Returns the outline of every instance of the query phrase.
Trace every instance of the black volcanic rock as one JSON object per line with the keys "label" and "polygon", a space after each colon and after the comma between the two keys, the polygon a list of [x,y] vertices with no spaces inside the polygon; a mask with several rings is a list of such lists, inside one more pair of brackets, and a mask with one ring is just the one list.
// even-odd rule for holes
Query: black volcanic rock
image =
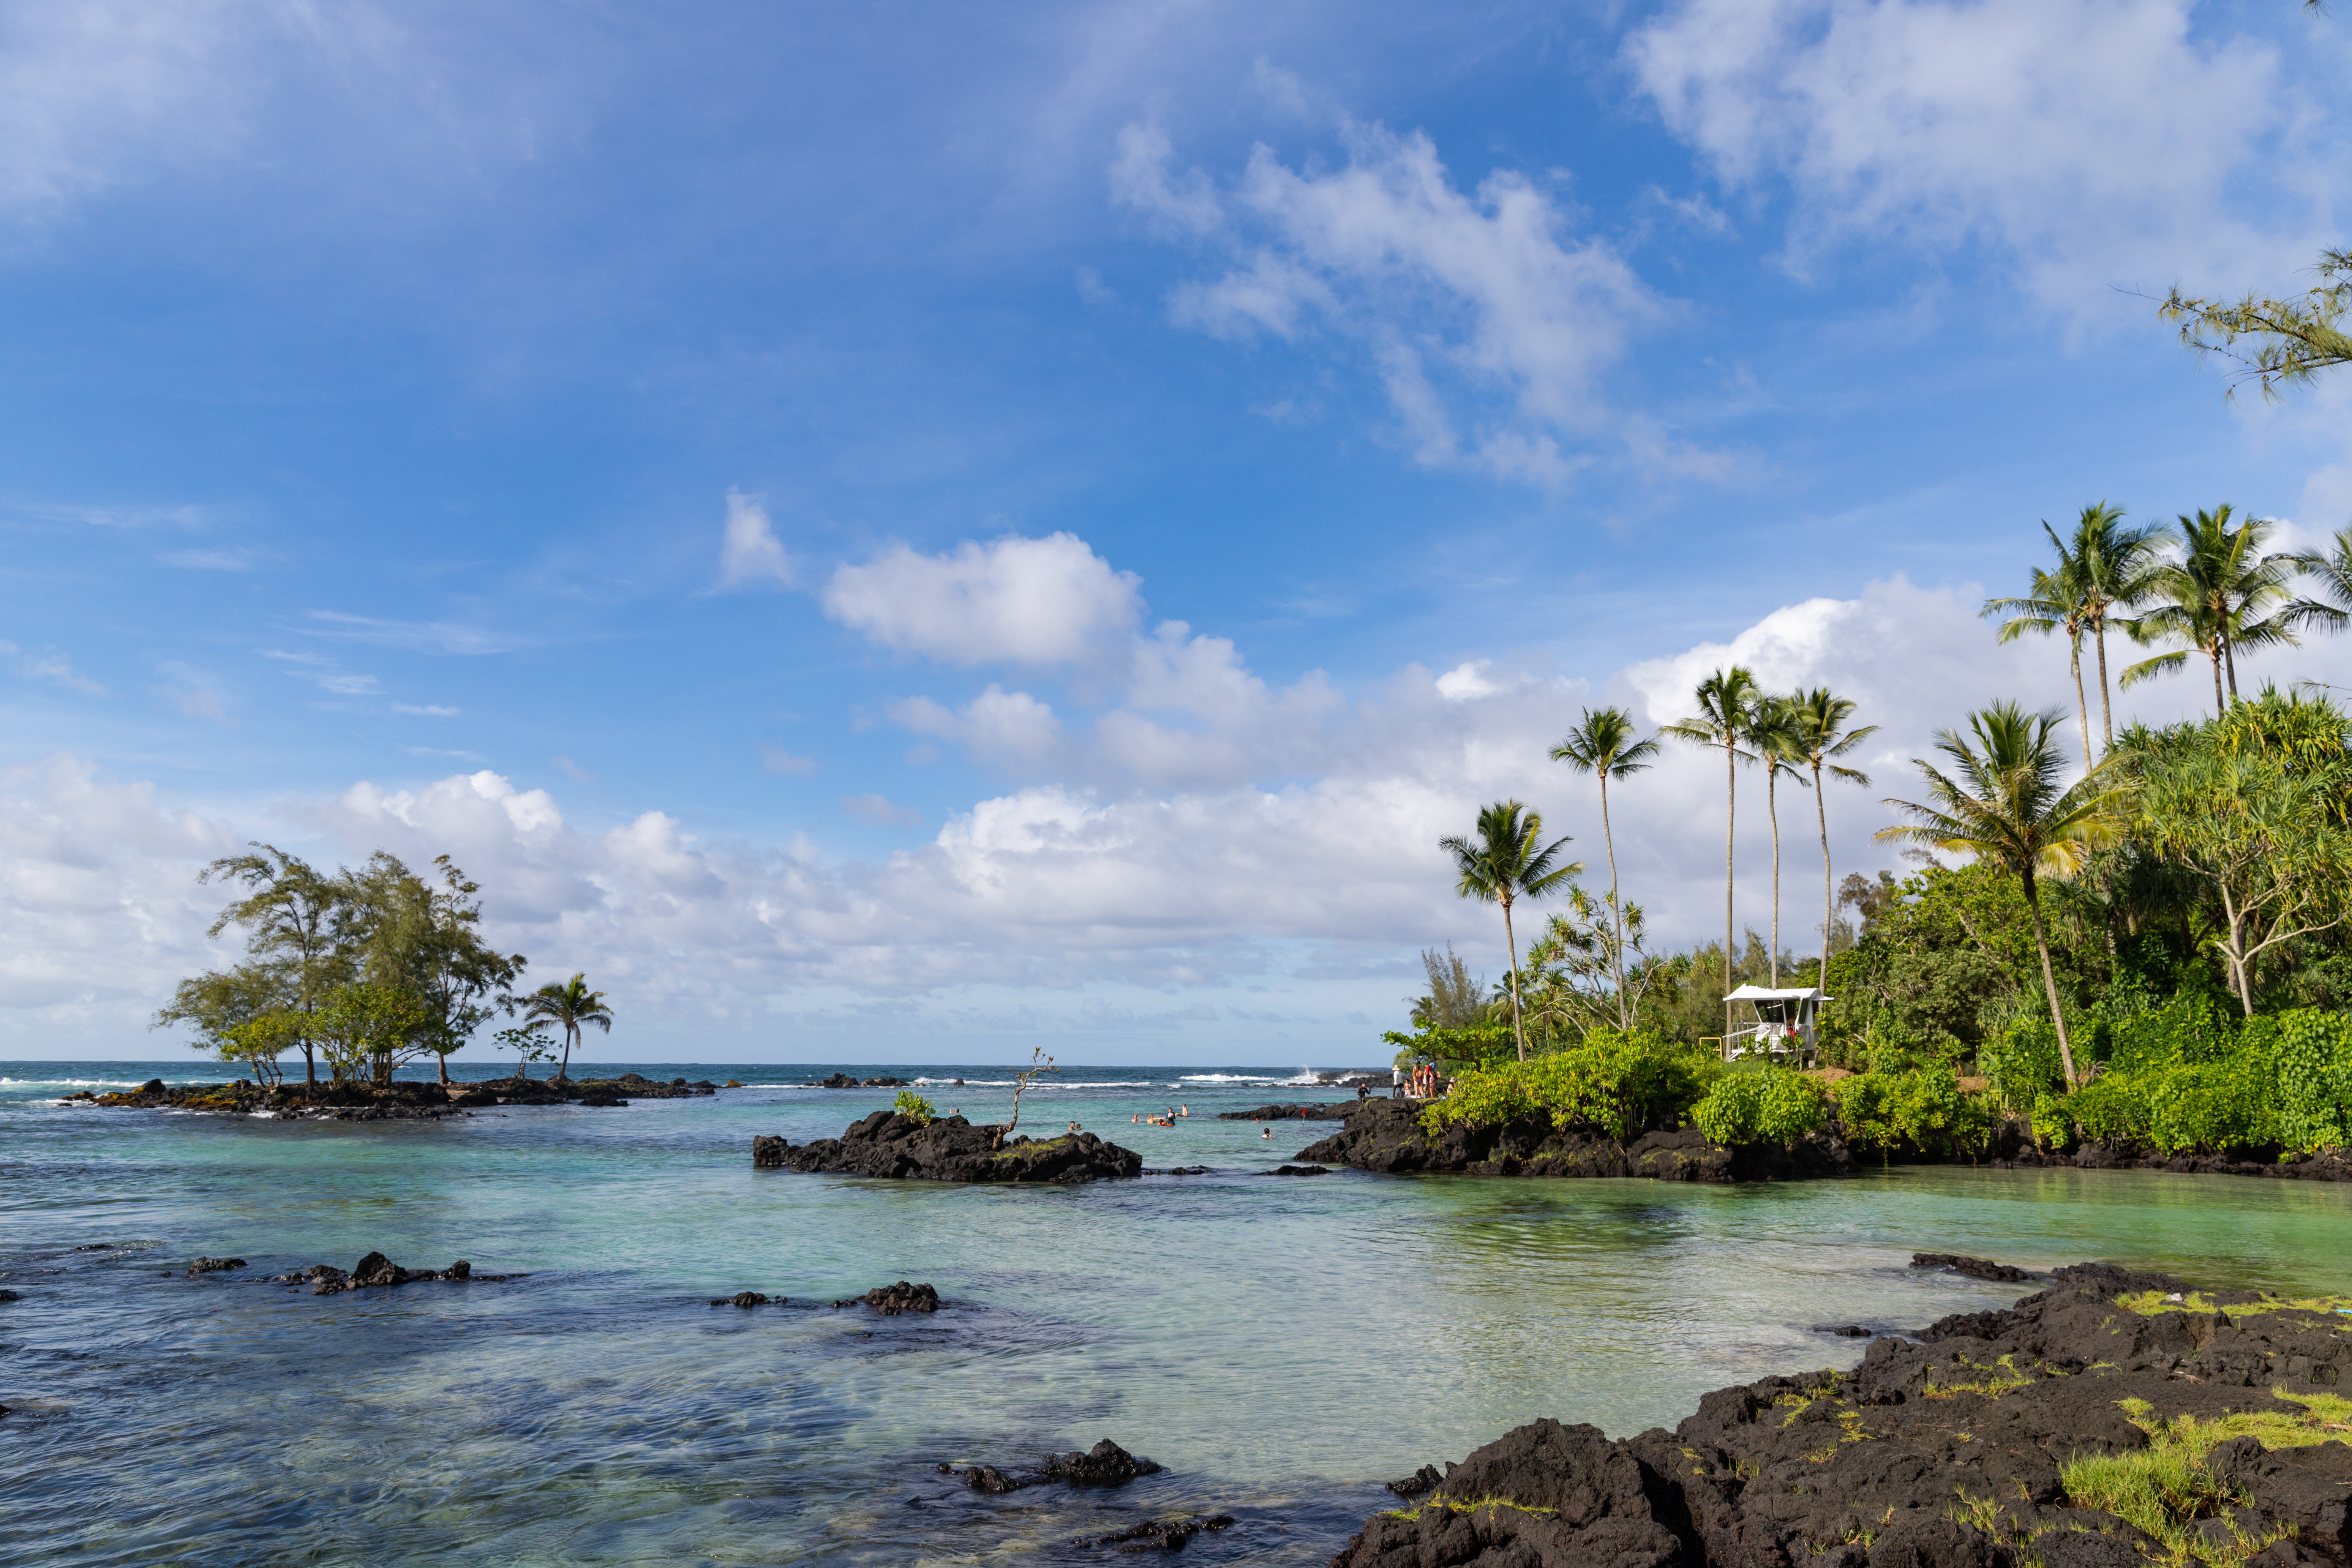
{"label": "black volcanic rock", "polygon": [[997,1495],[1057,1479],[1078,1486],[1116,1487],[1140,1477],[1160,1473],[1161,1467],[1154,1461],[1133,1455],[1108,1438],[1099,1440],[1090,1450],[1045,1455],[1035,1469],[1009,1471],[983,1464],[960,1471],[946,1464],[939,1467],[941,1473],[961,1475],[971,1489]]}
{"label": "black volcanic rock", "polygon": [[1994,1282],[2022,1282],[2032,1278],[2025,1270],[1989,1260],[1940,1253],[1914,1253],[1909,1266],[1916,1268],[1945,1268],[1966,1276]]}
{"label": "black volcanic rock", "polygon": [[[2352,1563],[2352,1447],[2309,1407],[2279,1396],[2336,1388],[2352,1356],[2352,1328],[2343,1317],[2234,1291],[2192,1296],[2181,1281],[2103,1264],[2056,1270],[2054,1286],[2006,1310],[1947,1317],[1912,1341],[1878,1337],[1854,1371],[1773,1378],[1710,1393],[1679,1426],[1612,1442],[1595,1428],[1543,1420],[1513,1430],[1452,1466],[1417,1510],[1376,1515],[1333,1561],[1334,1568],[1479,1568],[1594,1563],[1648,1568],[1803,1564],[1807,1568],[2117,1568],[2168,1559],[2165,1545],[2120,1519],[2067,1497],[2061,1468],[2077,1457],[2141,1451],[2176,1419],[2270,1412],[2299,1421],[2318,1442],[2267,1451],[2252,1436],[2219,1443],[2202,1464],[2231,1497],[2168,1526],[2261,1541],[2293,1535],[2251,1561],[2263,1568]],[[2148,1291],[2181,1293],[2181,1302],[2146,1311]]]}
{"label": "black volcanic rock", "polygon": [[1343,1130],[1300,1151],[1295,1158],[1386,1173],[1423,1172],[1497,1176],[1635,1177],[1713,1183],[1844,1174],[1854,1165],[1842,1141],[1823,1135],[1810,1136],[1790,1150],[1765,1147],[1732,1149],[1713,1145],[1695,1128],[1653,1130],[1628,1142],[1554,1127],[1548,1113],[1521,1116],[1493,1129],[1457,1124],[1433,1137],[1421,1126],[1423,1101],[1372,1099],[1349,1105]]}
{"label": "black volcanic rock", "polygon": [[1024,1136],[1005,1139],[999,1124],[973,1125],[960,1115],[921,1123],[897,1111],[880,1110],[850,1125],[841,1137],[793,1146],[782,1139],[755,1139],[754,1161],[800,1172],[961,1182],[1075,1184],[1094,1180],[1136,1177],[1142,1173],[1141,1155],[1085,1131],[1036,1141]]}
{"label": "black volcanic rock", "polygon": [[1328,1104],[1298,1103],[1269,1104],[1245,1110],[1235,1110],[1218,1113],[1218,1120],[1255,1121],[1283,1120],[1340,1121],[1363,1101],[1350,1100]]}

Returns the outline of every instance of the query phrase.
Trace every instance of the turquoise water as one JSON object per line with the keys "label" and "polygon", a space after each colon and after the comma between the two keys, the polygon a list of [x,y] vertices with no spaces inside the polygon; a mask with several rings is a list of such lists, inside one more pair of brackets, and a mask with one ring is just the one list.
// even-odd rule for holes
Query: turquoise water
{"label": "turquoise water", "polygon": [[[1024,1101],[1024,1128],[1055,1131],[1074,1118],[1160,1165],[1210,1164],[1213,1174],[1050,1191],[943,1187],[754,1171],[751,1135],[829,1136],[894,1092],[790,1088],[828,1067],[642,1066],[648,1076],[742,1079],[719,1097],[607,1110],[525,1109],[435,1124],[313,1124],[58,1106],[67,1080],[195,1079],[184,1065],[0,1063],[0,1283],[23,1294],[0,1318],[0,1563],[869,1563],[1101,1561],[1067,1539],[1179,1511],[1232,1511],[1240,1524],[1187,1548],[1194,1561],[1319,1564],[1386,1496],[1377,1486],[1542,1414],[1626,1433],[1680,1419],[1710,1387],[1858,1359],[1863,1344],[1812,1331],[1825,1322],[1905,1329],[2020,1292],[1904,1267],[1913,1249],[1958,1251],[2037,1268],[2096,1257],[2171,1268],[2209,1281],[2341,1290],[2352,1282],[2352,1189],[2137,1173],[1902,1170],[1842,1182],[1744,1187],[1261,1174],[1327,1129],[1214,1121],[1215,1110],[1331,1093],[1184,1069],[1076,1069]],[[934,1473],[939,1462],[1018,1462],[1108,1436],[1169,1470],[1109,1494],[1046,1488],[982,1499]],[[526,1280],[310,1297],[258,1277],[373,1249],[408,1265],[529,1272]],[[900,1279],[931,1281],[953,1305],[930,1319],[807,1306]],[[970,1081],[924,1091],[981,1121],[1005,1113],[1004,1068],[865,1069]],[[250,1259],[243,1276],[163,1276],[204,1253]],[[746,1287],[794,1301],[748,1313],[706,1302]],[[1172,1130],[1133,1125],[1129,1115],[1183,1101],[1194,1114]]]}

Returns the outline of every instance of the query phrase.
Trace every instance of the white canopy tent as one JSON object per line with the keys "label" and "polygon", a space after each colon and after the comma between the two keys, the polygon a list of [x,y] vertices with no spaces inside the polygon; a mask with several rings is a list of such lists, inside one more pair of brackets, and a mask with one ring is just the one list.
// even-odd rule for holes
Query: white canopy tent
{"label": "white canopy tent", "polygon": [[[1831,998],[1817,987],[1769,988],[1744,983],[1727,996],[1727,1034],[1723,1043],[1723,1059],[1761,1053],[1775,1058],[1790,1058],[1797,1066],[1810,1066],[1815,1058],[1818,1016],[1821,1005]],[[1747,1004],[1748,1017],[1740,1017],[1741,1004]]]}

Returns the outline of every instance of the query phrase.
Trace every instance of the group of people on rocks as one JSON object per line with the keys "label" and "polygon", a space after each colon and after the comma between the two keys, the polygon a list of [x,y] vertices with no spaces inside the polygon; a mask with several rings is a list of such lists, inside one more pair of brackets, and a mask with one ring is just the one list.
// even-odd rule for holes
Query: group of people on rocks
{"label": "group of people on rocks", "polygon": [[1392,1068],[1392,1098],[1432,1099],[1438,1097],[1443,1090],[1437,1068],[1433,1064],[1421,1063],[1408,1071],[1401,1066]]}

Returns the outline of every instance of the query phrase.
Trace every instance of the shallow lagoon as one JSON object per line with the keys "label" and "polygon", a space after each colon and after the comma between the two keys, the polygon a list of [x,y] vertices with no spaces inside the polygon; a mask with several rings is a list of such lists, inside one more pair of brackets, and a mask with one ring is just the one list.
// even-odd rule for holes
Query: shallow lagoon
{"label": "shallow lagoon", "polygon": [[[2216,1282],[2342,1290],[2352,1279],[2352,1189],[2147,1173],[1898,1169],[1843,1182],[1747,1187],[1260,1174],[1322,1131],[1318,1124],[1217,1122],[1214,1110],[1316,1093],[1177,1069],[1075,1069],[1024,1102],[1024,1130],[1056,1131],[1073,1118],[1160,1165],[1208,1163],[1216,1173],[1057,1191],[938,1187],[753,1171],[751,1135],[829,1136],[894,1092],[788,1088],[832,1068],[644,1067],[753,1087],[615,1110],[526,1109],[436,1124],[238,1123],[202,1115],[59,1108],[58,1079],[138,1080],[149,1066],[0,1064],[0,1282],[25,1295],[0,1313],[0,1563],[959,1563],[1104,1560],[1066,1539],[1178,1511],[1233,1511],[1240,1524],[1188,1548],[1192,1560],[1319,1564],[1385,1495],[1377,1486],[1542,1414],[1626,1433],[1679,1419],[1705,1390],[1770,1373],[1853,1363],[1864,1344],[1811,1331],[1824,1322],[1900,1328],[2014,1298],[2018,1290],[1905,1268],[1913,1249],[1968,1252],[2033,1268],[2097,1257],[2168,1267]],[[1015,1461],[1109,1435],[1169,1472],[1105,1495],[1046,1488],[984,1500],[935,1474],[938,1462]],[[530,1271],[528,1280],[321,1297],[258,1283],[259,1275],[377,1248],[407,1264]],[[803,1307],[901,1278],[932,1281],[955,1306],[929,1320]],[[929,1068],[932,1099],[982,1121],[1004,1114],[1004,1068]],[[163,1277],[201,1252],[247,1258],[244,1276]],[[789,1309],[710,1309],[708,1297],[749,1287],[794,1298]],[[1173,1130],[1130,1124],[1129,1114],[1182,1100],[1194,1114]]]}

